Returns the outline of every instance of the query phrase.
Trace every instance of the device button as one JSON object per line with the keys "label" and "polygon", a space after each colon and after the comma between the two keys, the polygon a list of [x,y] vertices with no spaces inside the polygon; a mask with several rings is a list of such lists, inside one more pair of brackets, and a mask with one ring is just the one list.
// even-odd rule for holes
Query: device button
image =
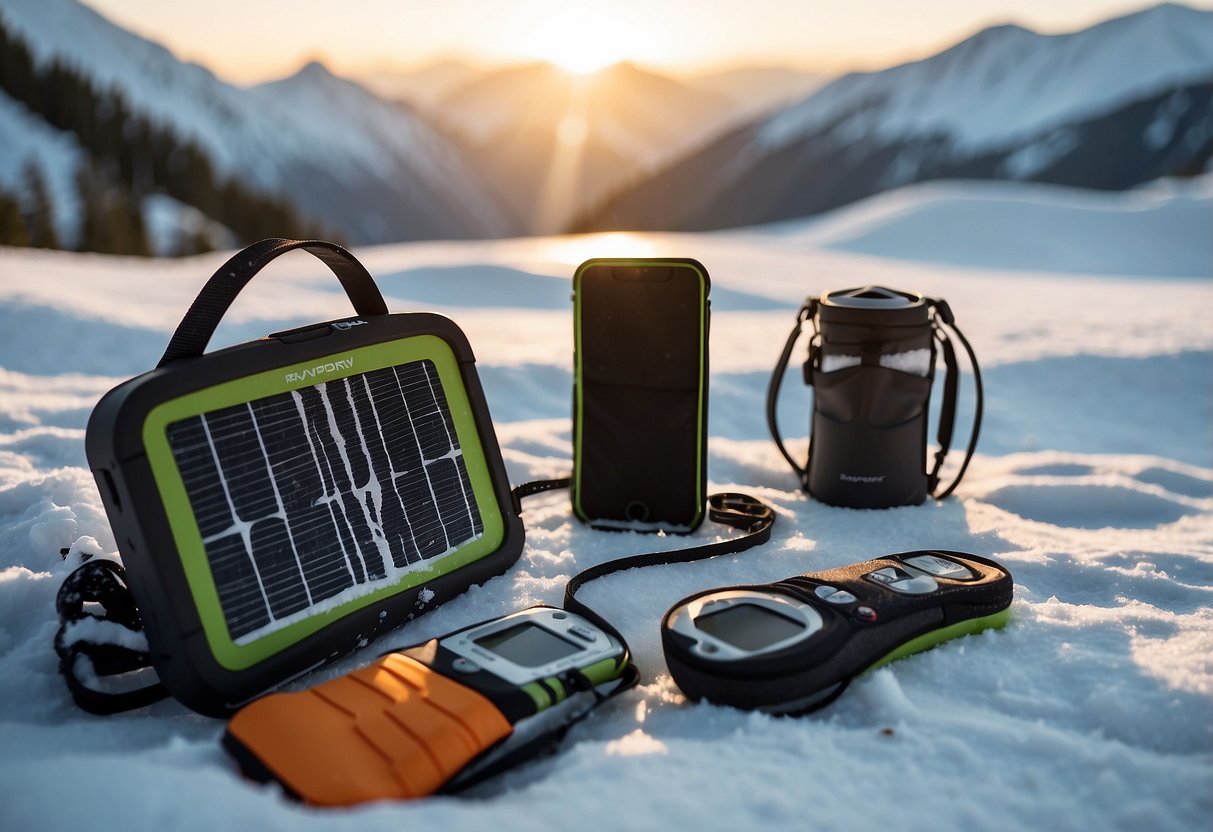
{"label": "device button", "polygon": [[481,669],[479,665],[467,658],[460,657],[453,660],[452,665],[454,670],[464,673],[473,673],[477,672]]}
{"label": "device button", "polygon": [[874,622],[879,618],[876,610],[868,606],[861,606],[855,609],[855,616],[861,620],[867,622]]}
{"label": "device button", "polygon": [[890,585],[896,582],[913,577],[907,572],[894,567],[886,567],[874,571],[864,576],[869,580],[873,582],[885,585]]}
{"label": "device button", "polygon": [[568,627],[567,632],[585,641],[592,643],[596,640],[594,634],[585,628],[575,625]]}
{"label": "device button", "polygon": [[283,343],[292,344],[321,338],[330,335],[333,331],[328,324],[321,326],[311,326],[269,334],[269,338],[278,340]]}
{"label": "device button", "polygon": [[552,613],[552,619],[562,620],[568,617],[566,612],[559,611]]}
{"label": "device button", "polygon": [[886,567],[867,574],[865,578],[902,594],[926,594],[938,589],[938,584],[930,575],[922,574],[916,575],[896,567]]}
{"label": "device button", "polygon": [[904,559],[905,563],[931,575],[938,577],[960,580],[969,580],[975,577],[971,570],[959,563],[938,555],[920,555]]}
{"label": "device button", "polygon": [[857,600],[856,596],[846,591],[840,590],[824,598],[827,603],[836,604],[850,604]]}
{"label": "device button", "polygon": [[814,590],[817,597],[823,599],[827,599],[840,591],[837,587],[826,585],[820,585]]}

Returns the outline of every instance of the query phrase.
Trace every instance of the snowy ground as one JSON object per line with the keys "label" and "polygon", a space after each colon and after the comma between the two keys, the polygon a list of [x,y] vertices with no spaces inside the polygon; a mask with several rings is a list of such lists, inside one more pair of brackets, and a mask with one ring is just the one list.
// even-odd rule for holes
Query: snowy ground
{"label": "snowy ground", "polygon": [[[337,812],[306,809],[242,780],[217,743],[223,725],[166,702],[125,715],[99,719],[76,710],[55,671],[53,593],[75,563],[60,561],[60,547],[116,549],[84,460],[84,425],[103,391],[154,364],[178,318],[222,255],[166,262],[0,250],[0,828],[9,829],[403,829],[755,829],[1209,829],[1213,824],[1213,363],[1213,179],[1184,185],[1160,184],[1126,195],[1091,195],[1039,187],[936,185],[887,194],[816,221],[710,235],[614,235],[475,243],[402,245],[358,251],[397,310],[440,308],[464,327],[476,351],[512,482],[556,474],[570,467],[571,324],[567,281],[577,261],[593,256],[664,254],[697,257],[713,276],[710,485],[748,490],[772,503],[780,516],[771,545],[719,561],[648,569],[603,579],[580,596],[620,625],[644,674],[643,684],[575,729],[555,756],[515,770],[466,796]],[[979,453],[955,500],[869,513],[826,507],[801,495],[765,433],[762,404],[768,373],[804,294],[874,282],[947,297],[987,369],[988,408]],[[656,623],[670,603],[702,587],[771,580],[920,546],[959,549],[1000,559],[1016,577],[1013,619],[1006,629],[955,642],[875,672],[818,715],[788,720],[686,702],[664,671]],[[573,520],[564,494],[548,494],[526,502],[527,547],[517,566],[323,674],[344,673],[392,643],[412,642],[539,601],[558,604],[566,576],[598,561],[684,541],[591,532]],[[297,323],[348,314],[336,281],[305,255],[293,253],[252,284],[217,337],[227,344]],[[790,376],[781,418],[788,435],[803,437],[808,398]]]}

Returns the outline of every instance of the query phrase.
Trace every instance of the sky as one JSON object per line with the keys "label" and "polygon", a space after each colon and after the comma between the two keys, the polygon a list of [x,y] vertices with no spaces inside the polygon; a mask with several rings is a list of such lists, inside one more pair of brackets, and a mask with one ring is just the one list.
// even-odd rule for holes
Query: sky
{"label": "sky", "polygon": [[[782,66],[832,73],[853,69],[875,69],[931,54],[986,26],[1012,21],[1044,33],[1071,31],[1151,5],[1137,0],[919,0],[611,0],[604,2],[557,0],[301,0],[88,0],[88,4],[118,23],[169,47],[179,57],[201,63],[231,82],[250,83],[284,77],[309,60],[319,59],[341,75],[413,70],[449,58],[484,67],[542,58],[576,71],[588,71],[621,59],[676,75],[728,68],[739,65]],[[1213,9],[1213,0],[1197,0],[1188,5]]]}

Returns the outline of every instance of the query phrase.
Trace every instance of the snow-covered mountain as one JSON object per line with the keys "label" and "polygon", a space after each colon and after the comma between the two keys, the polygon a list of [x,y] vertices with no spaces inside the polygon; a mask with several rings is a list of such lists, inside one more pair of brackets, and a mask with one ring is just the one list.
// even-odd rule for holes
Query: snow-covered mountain
{"label": "snow-covered mountain", "polygon": [[808,72],[780,66],[745,66],[696,75],[683,79],[690,86],[723,94],[735,104],[734,118],[739,122],[752,120],[800,101],[832,80],[833,76],[824,73]]}
{"label": "snow-covered mountain", "polygon": [[822,211],[898,185],[938,178],[1000,178],[1032,180],[1106,189],[1122,189],[1164,175],[1200,171],[1213,153],[1213,12],[1166,4],[1065,35],[1041,35],[1011,24],[987,29],[930,58],[877,72],[846,75],[796,105],[729,134],[606,204],[583,224],[587,227],[708,228],[765,222]]}
{"label": "snow-covered mountain", "polygon": [[388,100],[405,102],[423,111],[435,105],[459,88],[467,85],[484,75],[486,71],[457,60],[448,59],[407,71],[384,69],[370,71],[357,75],[355,80],[377,95]]}
{"label": "snow-covered mountain", "polygon": [[685,152],[721,128],[736,110],[723,94],[695,88],[624,62],[586,76],[572,75],[548,64],[531,64],[495,71],[459,89],[430,111],[433,118],[463,138],[468,154],[522,216],[531,218],[528,231],[549,232],[562,227],[578,212]]}
{"label": "snow-covered mountain", "polygon": [[247,89],[229,85],[201,66],[180,61],[166,49],[117,26],[75,0],[0,0],[0,15],[9,29],[26,42],[40,67],[56,60],[82,73],[98,87],[120,90],[131,109],[203,148],[219,173],[271,194],[285,195],[304,217],[339,232],[352,242],[493,236],[510,231],[510,221],[447,139],[409,108],[378,99],[358,85],[338,78],[316,63],[289,79]]}

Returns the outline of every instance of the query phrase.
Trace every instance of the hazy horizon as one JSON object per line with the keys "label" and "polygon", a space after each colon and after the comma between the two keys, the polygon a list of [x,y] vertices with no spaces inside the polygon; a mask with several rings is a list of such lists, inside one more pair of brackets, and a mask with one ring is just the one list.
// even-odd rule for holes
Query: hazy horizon
{"label": "hazy horizon", "polygon": [[[1158,5],[1137,0],[1077,0],[1060,7],[1042,0],[1011,3],[1004,0],[931,0],[911,7],[888,0],[849,4],[842,0],[825,0],[810,6],[791,0],[753,0],[747,3],[668,0],[656,14],[641,0],[570,3],[553,0],[517,0],[505,16],[492,13],[501,7],[483,0],[392,4],[384,0],[366,0],[343,8],[340,18],[326,12],[325,0],[294,0],[290,15],[282,15],[283,0],[160,3],[155,0],[85,0],[85,4],[118,24],[167,47],[181,59],[200,63],[228,82],[249,85],[291,76],[307,63],[318,60],[337,74],[353,77],[416,72],[448,61],[483,71],[542,61],[573,71],[589,71],[622,61],[673,77],[686,78],[751,67],[780,68],[825,75],[877,69],[928,56],[990,26],[1012,23],[1046,34],[1074,31]],[[1182,5],[1213,9],[1213,0],[1197,0]]]}

